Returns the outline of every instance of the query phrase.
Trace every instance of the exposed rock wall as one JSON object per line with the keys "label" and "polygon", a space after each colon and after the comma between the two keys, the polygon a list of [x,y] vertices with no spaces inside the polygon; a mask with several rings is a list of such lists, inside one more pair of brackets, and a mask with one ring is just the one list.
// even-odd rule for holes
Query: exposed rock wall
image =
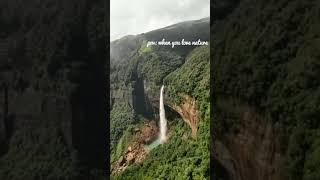
{"label": "exposed rock wall", "polygon": [[172,107],[176,112],[178,112],[184,121],[188,124],[192,131],[192,135],[194,138],[196,137],[199,123],[199,113],[195,100],[191,97],[187,95],[186,94],[183,98],[182,102],[178,105],[177,104],[173,104],[169,105],[171,103],[167,104]]}
{"label": "exposed rock wall", "polygon": [[242,110],[239,117],[240,121],[236,131],[227,132],[219,139],[214,139],[214,158],[220,162],[228,172],[230,179],[241,180],[278,180],[283,179],[283,175],[281,171],[281,168],[284,162],[281,151],[277,129],[270,123],[269,123],[252,108],[247,107]]}
{"label": "exposed rock wall", "polygon": [[[5,14],[8,21],[4,29],[0,29],[1,41],[7,42],[6,47],[2,46],[0,50],[0,127],[0,165],[10,162],[14,157],[25,156],[9,168],[8,173],[0,173],[0,179],[7,179],[6,174],[15,174],[10,171],[26,170],[25,177],[18,178],[36,179],[40,177],[45,178],[49,173],[53,178],[56,174],[40,171],[28,173],[23,162],[30,161],[30,168],[36,167],[38,162],[43,164],[43,169],[48,168],[52,164],[55,168],[70,169],[81,167],[88,173],[92,169],[105,169],[106,163],[106,133],[107,127],[106,76],[107,72],[105,67],[107,47],[105,45],[106,36],[103,29],[104,15],[102,1],[93,3],[85,0],[63,2],[41,1],[42,2],[30,1],[24,6],[18,1],[7,4],[7,8],[0,7],[0,11]],[[54,154],[49,144],[56,144],[64,146],[57,150],[61,154]],[[67,163],[66,167],[58,167],[58,159]],[[81,172],[66,172],[65,176]],[[27,152],[35,154],[31,156],[22,155]],[[10,14],[11,8],[19,8],[13,11],[14,15]],[[16,19],[16,21],[10,21],[10,17]],[[0,23],[5,23],[2,18]],[[44,155],[48,158],[40,158]],[[72,163],[75,167],[69,167]]]}
{"label": "exposed rock wall", "polygon": [[145,149],[145,145],[149,144],[157,138],[159,133],[159,129],[157,126],[155,121],[150,121],[149,123],[145,123],[141,128],[136,128],[135,130],[135,134],[133,134],[133,137],[129,144],[127,144],[125,148],[126,148],[121,157],[113,164],[111,168],[112,174],[118,174],[125,170],[128,166],[134,163],[141,163],[149,152]]}

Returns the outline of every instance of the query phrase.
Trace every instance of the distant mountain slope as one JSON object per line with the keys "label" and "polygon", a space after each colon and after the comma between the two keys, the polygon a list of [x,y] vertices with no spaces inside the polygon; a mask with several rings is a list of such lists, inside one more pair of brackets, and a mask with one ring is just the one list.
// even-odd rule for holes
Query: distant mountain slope
{"label": "distant mountain slope", "polygon": [[[135,36],[133,35],[129,35],[114,41],[110,45],[110,51],[111,59],[116,61],[120,60],[124,60],[130,57],[136,53],[144,41],[160,41],[164,38],[168,41],[180,41],[183,39],[193,41],[200,39],[204,41],[205,40],[209,41],[209,32],[210,34],[209,24],[210,18],[203,18],[203,19],[191,21],[187,21],[172,25],[145,33],[140,34]],[[182,56],[186,56],[194,47],[191,46],[177,47],[173,49],[170,47],[154,47],[158,50],[175,51],[173,52],[177,53]]]}
{"label": "distant mountain slope", "polygon": [[[144,98],[145,94],[148,94],[151,102],[153,99],[155,94],[158,94],[158,88],[162,83],[164,77],[184,63],[184,60],[187,55],[195,46],[177,46],[173,48],[164,46],[154,46],[146,47],[147,41],[161,41],[164,37],[167,41],[184,40],[195,41],[199,39],[203,41],[209,41],[209,18],[205,18],[199,20],[183,22],[163,28],[149,32],[134,36],[130,35],[114,41],[110,43],[111,61],[111,88],[112,88],[110,100],[112,103],[116,101],[125,101],[130,103],[133,108],[142,113],[150,112],[151,110],[150,102]],[[142,103],[142,109],[138,110],[136,104],[137,99],[141,99],[140,104]]]}

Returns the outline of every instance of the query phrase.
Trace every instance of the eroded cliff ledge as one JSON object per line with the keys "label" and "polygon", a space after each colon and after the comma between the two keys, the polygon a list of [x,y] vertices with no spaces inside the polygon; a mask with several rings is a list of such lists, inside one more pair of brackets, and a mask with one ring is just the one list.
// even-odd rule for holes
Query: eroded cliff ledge
{"label": "eroded cliff ledge", "polygon": [[187,124],[188,124],[192,131],[192,135],[194,138],[196,137],[199,123],[199,111],[197,107],[196,102],[192,97],[187,95],[182,95],[183,98],[180,104],[171,103],[170,101],[167,101],[167,105],[177,112]]}

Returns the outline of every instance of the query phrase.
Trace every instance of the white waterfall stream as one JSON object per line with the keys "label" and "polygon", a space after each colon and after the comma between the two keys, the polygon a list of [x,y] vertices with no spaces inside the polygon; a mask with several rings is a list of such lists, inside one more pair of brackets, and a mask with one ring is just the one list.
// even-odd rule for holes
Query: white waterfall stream
{"label": "white waterfall stream", "polygon": [[165,116],[164,100],[163,96],[164,90],[164,85],[162,85],[160,92],[160,104],[159,108],[160,122],[160,135],[159,133],[160,142],[161,144],[165,142],[167,138],[166,136],[167,130],[167,120]]}

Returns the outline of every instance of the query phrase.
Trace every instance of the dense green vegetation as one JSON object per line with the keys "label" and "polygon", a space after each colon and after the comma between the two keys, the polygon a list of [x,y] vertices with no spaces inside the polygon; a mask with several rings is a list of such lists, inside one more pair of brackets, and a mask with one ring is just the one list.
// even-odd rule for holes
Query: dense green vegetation
{"label": "dense green vegetation", "polygon": [[[163,51],[155,51],[151,49],[145,50],[146,46],[143,43],[137,51],[142,53],[135,53],[135,55],[128,60],[120,61],[111,61],[111,80],[112,98],[114,98],[114,104],[112,105],[110,127],[111,149],[120,138],[129,125],[135,121],[139,121],[137,109],[142,108],[144,112],[150,111],[151,108],[142,106],[142,102],[146,104],[145,106],[151,106],[145,100],[145,96],[144,91],[146,90],[144,86],[151,92],[158,95],[159,87],[163,84],[163,80],[166,75],[173,71],[183,63],[183,58],[175,53]],[[148,83],[143,86],[140,84],[142,79]],[[154,112],[148,112],[149,114]]]}
{"label": "dense green vegetation", "polygon": [[183,63],[183,59],[179,56],[173,53],[167,52],[159,52],[155,53],[149,52],[151,53],[144,53],[143,56],[139,57],[138,67],[138,71],[141,72],[148,82],[152,82],[155,84],[159,85],[163,84],[163,78],[178,67]]}
{"label": "dense green vegetation", "polygon": [[111,163],[118,160],[127,147],[127,145],[131,142],[133,133],[132,131],[133,127],[138,126],[136,123],[135,125],[131,125],[123,126],[126,128],[125,131],[122,131],[123,133],[121,137],[117,142],[116,140],[116,147],[111,147]]}
{"label": "dense green vegetation", "polygon": [[[182,101],[180,95],[188,95],[195,98],[201,115],[198,133],[196,139],[191,137],[191,128],[181,119],[169,119],[170,123],[169,125],[170,129],[169,138],[168,142],[153,149],[147,156],[145,160],[140,164],[136,164],[129,167],[119,176],[113,177],[115,179],[153,179],[157,178],[162,179],[209,179],[209,133],[210,111],[209,96],[209,61],[210,53],[208,47],[202,47],[194,50],[188,55],[185,62],[182,66],[166,76],[164,81],[166,85],[168,97],[173,101],[179,104]],[[122,137],[117,146],[121,149],[127,136]],[[147,62],[145,66],[150,66]],[[115,152],[114,154],[115,158],[117,156]]]}
{"label": "dense green vegetation", "polygon": [[121,137],[122,136],[122,132],[127,129],[129,125],[133,123],[135,116],[134,118],[134,114],[133,109],[130,108],[128,104],[122,104],[116,103],[113,107],[110,113],[110,141],[111,149],[112,151],[113,147],[118,141]]}
{"label": "dense green vegetation", "polygon": [[310,149],[306,157],[306,159],[303,172],[304,172],[303,177],[304,175],[303,179],[308,180],[320,179],[320,174],[319,170],[320,164],[320,139],[319,132],[316,133],[318,133],[317,137],[314,138],[314,143],[313,141]]}
{"label": "dense green vegetation", "polygon": [[[209,143],[210,131],[210,54],[209,47],[200,47],[192,51],[187,58],[185,64],[180,68],[168,75],[165,81],[168,86],[168,95],[175,103],[179,104],[182,100],[182,96],[188,95],[195,99],[198,108],[200,113],[200,121],[199,125],[198,138],[200,141]],[[206,153],[209,153],[209,146],[208,148]]]}
{"label": "dense green vegetation", "polygon": [[[0,164],[0,175],[6,179],[16,180],[21,179],[70,179],[76,176],[77,171],[72,165],[72,160],[65,143],[63,141],[62,133],[58,131],[57,128],[41,128],[33,130],[27,129],[17,132],[12,138],[10,145],[10,149],[9,153],[2,157]],[[46,133],[45,132],[46,136],[42,135],[43,131],[51,133]],[[47,152],[43,150],[48,150]]]}
{"label": "dense green vegetation", "polygon": [[[160,29],[139,35],[135,36],[127,36],[113,42],[111,42],[110,79],[112,108],[111,121],[111,133],[112,149],[115,144],[120,138],[128,125],[132,123],[132,117],[137,121],[141,121],[135,116],[150,114],[152,119],[158,111],[154,112],[151,102],[159,99],[158,95],[160,87],[164,82],[164,78],[183,64],[187,55],[195,47],[183,46],[174,48],[161,46],[152,46],[146,47],[146,42],[150,40],[160,40],[164,37],[168,40],[180,40],[183,38],[193,40],[200,38],[204,40],[209,38],[209,19],[201,19],[203,20],[185,22],[174,25],[167,29],[166,28]],[[117,104],[123,104],[120,106],[126,106],[126,110],[120,108]]]}
{"label": "dense green vegetation", "polygon": [[217,116],[214,133],[219,137],[230,130],[230,126],[237,125],[236,118],[231,118],[227,115],[231,108],[222,105],[226,99],[233,99],[256,108],[276,126],[281,128],[281,143],[283,147],[283,155],[286,159],[285,167],[288,179],[319,179],[319,138],[316,134],[320,129],[319,117],[320,107],[320,60],[320,41],[319,2],[315,0],[307,1],[294,0],[290,1],[283,0],[279,1],[261,1],[243,0],[235,10],[227,16],[215,21],[212,27],[211,45],[213,62],[212,66],[215,104]]}
{"label": "dense green vegetation", "polygon": [[[168,85],[167,89],[168,95],[174,102],[179,103],[181,102],[181,94],[187,94],[195,98],[200,104],[203,102],[209,102],[210,77],[210,52],[208,47],[200,47],[202,48],[197,48],[191,52],[187,58],[185,63],[183,66],[167,76],[165,80],[165,84]],[[206,111],[201,111],[204,112]]]}
{"label": "dense green vegetation", "polygon": [[[0,1],[0,42],[8,42],[8,57],[1,58],[1,71],[0,76],[1,84],[6,84],[8,91],[8,104],[3,103],[4,96],[1,96],[0,109],[8,108],[8,119],[4,118],[4,114],[1,109],[0,136],[0,179],[4,180],[39,179],[97,179],[102,178],[105,171],[107,157],[106,153],[105,126],[106,107],[105,96],[106,88],[105,81],[107,76],[105,71],[106,59],[106,30],[104,1],[71,0],[67,1],[39,0],[22,1]],[[3,124],[6,120],[11,123],[11,127],[3,129]],[[1,47],[1,52],[6,51],[6,47]],[[4,137],[4,132],[10,134]],[[3,85],[0,92],[3,94]]]}
{"label": "dense green vegetation", "polygon": [[114,177],[114,179],[183,179],[208,179],[209,173],[209,161],[208,144],[208,140],[198,138],[196,139],[192,139],[190,129],[187,125],[182,119],[175,119],[170,125],[171,129],[169,142],[157,147],[150,152],[143,163],[131,166],[127,169],[118,177]]}

